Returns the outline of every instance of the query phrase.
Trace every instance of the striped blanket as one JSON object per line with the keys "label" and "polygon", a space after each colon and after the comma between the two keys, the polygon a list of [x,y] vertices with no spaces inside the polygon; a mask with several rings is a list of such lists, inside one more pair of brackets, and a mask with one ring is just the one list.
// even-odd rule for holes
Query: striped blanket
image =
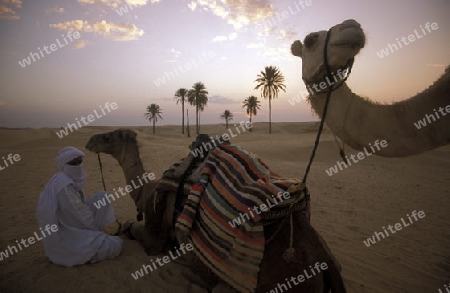
{"label": "striped blanket", "polygon": [[205,163],[199,182],[193,185],[183,210],[175,225],[180,231],[189,235],[197,257],[221,279],[241,292],[254,292],[256,288],[261,261],[264,253],[265,241],[263,223],[264,216],[269,210],[274,211],[288,208],[297,200],[286,191],[291,185],[299,183],[298,179],[281,178],[278,174],[272,172],[266,164],[255,155],[248,152],[237,146],[231,145],[221,145],[212,150]]}

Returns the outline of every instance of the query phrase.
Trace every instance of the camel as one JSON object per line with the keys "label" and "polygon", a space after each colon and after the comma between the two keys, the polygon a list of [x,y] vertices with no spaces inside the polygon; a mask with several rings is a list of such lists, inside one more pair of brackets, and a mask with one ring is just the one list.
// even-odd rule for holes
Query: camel
{"label": "camel", "polygon": [[[277,287],[277,284],[286,283],[286,280],[304,273],[303,270],[310,270],[309,266],[319,262],[325,262],[328,268],[315,277],[308,279],[294,287],[295,292],[342,292],[346,291],[340,272],[341,268],[322,238],[310,224],[308,219],[298,211],[293,213],[293,231],[294,247],[297,253],[295,261],[288,263],[281,257],[286,250],[291,232],[289,221],[284,222],[281,226],[276,224],[265,226],[264,231],[265,238],[269,239],[278,229],[279,231],[274,240],[266,244],[260,267],[256,292],[267,292]],[[171,249],[171,240],[176,237],[173,227],[175,205],[177,192],[168,192],[162,198],[156,191],[157,181],[146,183],[143,189],[144,197],[138,197],[138,191],[131,192],[131,196],[138,208],[144,212],[145,224],[133,224],[130,230],[133,237],[140,241],[149,255],[154,255],[166,252]],[[119,163],[124,173],[127,183],[131,185],[131,180],[145,173],[139,154],[139,149],[137,143],[137,135],[134,131],[118,129],[112,132],[94,135],[85,146],[90,152],[111,154]],[[215,277],[211,277],[211,272],[197,258],[192,254],[192,264],[191,269],[202,276],[206,280],[215,280],[212,292],[235,292],[237,291]],[[196,172],[191,175],[196,180]]]}
{"label": "camel", "polygon": [[[332,93],[325,122],[332,132],[353,149],[361,150],[377,140],[386,140],[389,145],[374,154],[385,157],[405,157],[419,154],[445,145],[450,142],[450,110],[450,66],[446,71],[435,83],[425,90],[408,99],[388,105],[378,104],[354,94],[345,82]],[[329,63],[331,72],[339,76],[338,72],[352,63],[354,58],[365,45],[365,35],[359,23],[354,20],[347,20],[342,23],[331,28],[329,41],[327,46]],[[324,48],[326,43],[327,31],[321,31],[308,34],[303,43],[298,40],[293,43],[291,47],[292,54],[302,58],[302,79],[309,89],[314,84],[318,85],[325,80],[326,73],[324,59]],[[311,91],[308,99],[313,110],[321,117],[325,103],[327,91]],[[413,124],[426,118],[428,123],[419,129]]]}

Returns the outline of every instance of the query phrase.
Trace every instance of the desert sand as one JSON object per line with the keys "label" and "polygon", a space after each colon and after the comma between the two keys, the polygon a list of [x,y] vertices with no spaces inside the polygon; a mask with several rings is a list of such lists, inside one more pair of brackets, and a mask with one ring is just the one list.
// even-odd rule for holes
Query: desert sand
{"label": "desert sand", "polygon": [[[343,268],[342,272],[348,292],[436,292],[450,282],[450,231],[449,227],[450,189],[450,145],[410,158],[392,159],[371,156],[330,177],[324,172],[339,160],[338,148],[331,133],[325,129],[307,184],[312,196],[312,224],[324,238]],[[45,257],[42,244],[38,242],[0,261],[0,292],[208,292],[201,285],[201,280],[197,280],[198,285],[191,284],[189,278],[196,277],[185,272],[181,264],[173,262],[137,280],[130,275],[150,261],[151,257],[146,255],[140,243],[124,238],[123,253],[117,258],[94,264],[65,268],[50,263]],[[58,171],[53,159],[60,148],[70,145],[82,149],[92,135],[113,130],[117,127],[85,127],[59,140],[55,133],[58,129],[0,129],[0,157],[19,153],[21,160],[0,171],[0,251],[39,231],[35,211],[39,196],[49,178]],[[232,138],[232,142],[258,155],[276,172],[286,177],[302,177],[312,149],[317,123],[274,123],[273,134],[269,135],[267,123],[256,123],[252,133],[246,132]],[[151,134],[151,127],[131,127],[138,133],[141,155],[146,170],[159,176],[174,162],[188,154],[187,146],[193,139],[182,135],[180,126],[158,126],[155,135]],[[414,210],[425,212],[425,217],[369,247],[362,242],[389,225],[398,223]],[[86,151],[85,168],[89,175],[85,191],[88,196],[103,188],[96,155]],[[115,160],[109,156],[102,155],[107,189],[126,186],[123,174]],[[118,220],[135,219],[135,206],[128,195],[113,202]],[[201,132],[213,135],[226,133],[225,125],[203,125]],[[358,152],[347,147],[347,155]]]}

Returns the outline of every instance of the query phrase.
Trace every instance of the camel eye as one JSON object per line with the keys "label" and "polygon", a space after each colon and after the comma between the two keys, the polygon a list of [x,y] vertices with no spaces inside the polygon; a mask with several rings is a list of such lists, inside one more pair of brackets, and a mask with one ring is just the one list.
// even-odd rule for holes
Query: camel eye
{"label": "camel eye", "polygon": [[318,38],[319,35],[315,33],[311,34],[309,34],[304,40],[304,44],[307,49],[311,48],[315,43]]}

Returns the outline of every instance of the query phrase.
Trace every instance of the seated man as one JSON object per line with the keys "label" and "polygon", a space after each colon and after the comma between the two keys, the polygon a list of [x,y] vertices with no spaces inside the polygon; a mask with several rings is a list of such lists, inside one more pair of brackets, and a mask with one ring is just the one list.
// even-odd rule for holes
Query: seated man
{"label": "seated man", "polygon": [[98,209],[92,204],[105,196],[105,191],[100,191],[85,201],[84,197],[83,188],[86,182],[87,176],[82,167],[84,153],[73,147],[65,147],[59,151],[56,162],[61,171],[56,174],[50,179],[40,197],[37,208],[37,216],[40,227],[56,224],[58,228],[57,232],[51,234],[43,239],[43,243],[46,255],[53,263],[69,267],[89,263],[93,263],[120,255],[122,249],[122,240],[118,237],[109,235],[102,231],[115,220],[113,206],[109,204]]}

